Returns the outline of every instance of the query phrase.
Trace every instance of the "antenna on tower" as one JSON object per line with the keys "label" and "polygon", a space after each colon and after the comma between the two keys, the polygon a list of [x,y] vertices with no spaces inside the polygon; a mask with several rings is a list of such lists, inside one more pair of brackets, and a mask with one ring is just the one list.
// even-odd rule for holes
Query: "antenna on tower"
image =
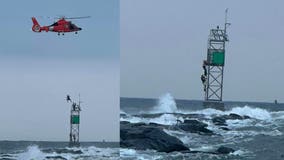
{"label": "antenna on tower", "polygon": [[81,110],[81,103],[83,103],[80,98],[80,94],[79,92],[79,98],[78,105],[80,112]]}
{"label": "antenna on tower", "polygon": [[224,29],[226,40],[227,41],[228,41],[228,37],[226,32],[227,26],[231,25],[232,24],[227,22],[228,18],[227,20],[228,16],[227,18],[228,14],[228,8],[226,8],[225,13],[225,18]]}

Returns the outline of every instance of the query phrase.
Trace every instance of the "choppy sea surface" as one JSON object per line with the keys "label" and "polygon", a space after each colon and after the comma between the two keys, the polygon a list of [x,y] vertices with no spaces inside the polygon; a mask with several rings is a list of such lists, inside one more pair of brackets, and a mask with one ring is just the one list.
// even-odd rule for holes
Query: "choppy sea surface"
{"label": "choppy sea surface", "polygon": [[115,160],[119,159],[119,143],[105,142],[82,142],[80,147],[75,147],[69,148],[67,142],[44,142],[22,141],[0,141],[0,160]]}
{"label": "choppy sea surface", "polygon": [[[123,98],[121,98],[121,114],[120,121],[126,121],[132,123],[154,123],[166,125],[175,125],[177,120],[182,121],[186,119],[193,119],[189,115],[200,115],[193,118],[204,123],[208,124],[207,128],[213,131],[215,134],[209,136],[168,129],[163,130],[168,134],[176,137],[181,140],[184,144],[192,150],[200,151],[204,151],[204,153],[186,153],[176,152],[168,153],[158,152],[154,150],[137,150],[129,148],[120,148],[120,158],[129,160],[136,159],[155,159],[160,160],[164,159],[169,160],[173,159],[210,160],[219,160],[234,159],[243,160],[247,159],[256,160],[284,160],[284,104],[243,102],[225,102],[225,110],[222,111],[210,108],[203,108],[202,101],[180,100],[175,100],[170,94],[166,94],[157,99]],[[251,117],[247,119],[226,120],[228,130],[223,130],[212,122],[213,117],[232,114],[230,113]],[[215,154],[205,153],[216,150],[220,146],[226,146],[234,149],[235,151],[229,154]]]}

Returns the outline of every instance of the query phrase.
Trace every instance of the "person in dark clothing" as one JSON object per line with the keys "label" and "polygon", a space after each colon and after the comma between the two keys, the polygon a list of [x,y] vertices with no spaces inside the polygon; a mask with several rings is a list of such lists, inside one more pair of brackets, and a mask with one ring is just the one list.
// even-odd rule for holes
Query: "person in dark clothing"
{"label": "person in dark clothing", "polygon": [[71,102],[71,99],[69,95],[68,94],[66,98],[67,102]]}
{"label": "person in dark clothing", "polygon": [[207,61],[205,59],[203,62],[203,66],[202,66],[204,71],[204,75],[207,76],[207,68],[206,70]]}
{"label": "person in dark clothing", "polygon": [[203,65],[204,73],[205,76],[207,76],[207,72],[206,67],[207,66]]}
{"label": "person in dark clothing", "polygon": [[73,103],[72,106],[74,112],[76,109],[76,103]]}
{"label": "person in dark clothing", "polygon": [[207,70],[206,65],[208,64],[206,59],[205,61],[204,59],[202,67],[204,71],[204,74],[201,75],[201,80],[204,86],[204,91],[206,91],[206,84],[207,74]]}
{"label": "person in dark clothing", "polygon": [[206,77],[203,73],[201,76],[201,80],[204,86],[204,91],[206,91]]}
{"label": "person in dark clothing", "polygon": [[203,84],[205,83],[206,79],[205,75],[201,75],[201,80]]}

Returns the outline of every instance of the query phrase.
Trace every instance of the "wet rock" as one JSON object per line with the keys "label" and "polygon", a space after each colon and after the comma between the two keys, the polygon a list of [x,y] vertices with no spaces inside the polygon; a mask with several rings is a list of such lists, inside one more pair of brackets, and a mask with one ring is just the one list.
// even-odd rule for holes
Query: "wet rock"
{"label": "wet rock", "polygon": [[150,124],[149,122],[149,126],[158,127],[164,128],[169,126],[168,125],[164,125],[151,122]]}
{"label": "wet rock", "polygon": [[12,156],[8,154],[3,154],[5,153],[2,154],[1,152],[1,157],[12,157]]}
{"label": "wet rock", "polygon": [[216,125],[223,126],[227,126],[226,121],[227,120],[223,117],[214,117],[212,120],[212,122]]}
{"label": "wet rock", "polygon": [[226,121],[227,120],[239,120],[248,119],[251,117],[247,116],[241,116],[237,114],[231,113],[232,114],[219,116],[213,118],[212,121],[215,125],[223,126],[227,126]]}
{"label": "wet rock", "polygon": [[211,135],[215,134],[212,131],[206,128],[208,125],[204,123],[197,120],[184,120],[184,122],[176,126],[179,128],[183,130],[188,132],[202,134]]}
{"label": "wet rock", "polygon": [[250,117],[246,115],[245,116],[244,114],[243,119],[250,119],[252,117]]}
{"label": "wet rock", "polygon": [[47,156],[46,159],[59,160],[67,160],[67,159],[61,156]]}
{"label": "wet rock", "polygon": [[55,151],[55,152],[59,154],[66,153],[77,154],[81,154],[84,153],[80,150],[77,150],[65,149],[59,149]]}
{"label": "wet rock", "polygon": [[156,118],[161,116],[165,113],[157,113],[153,114],[141,114],[133,115],[133,117],[147,118]]}
{"label": "wet rock", "polygon": [[220,127],[220,129],[227,131],[231,130],[230,129],[226,127]]}
{"label": "wet rock", "polygon": [[228,115],[227,118],[228,119],[235,119],[233,120],[238,119],[240,120],[244,118],[243,117],[237,114],[232,113]]}
{"label": "wet rock", "polygon": [[11,158],[4,158],[6,157],[0,159],[1,160],[15,160],[17,159]]}
{"label": "wet rock", "polygon": [[191,150],[185,151],[179,151],[182,153],[196,153],[211,154],[216,154],[214,155],[218,154],[216,155],[221,154],[228,154],[234,152],[235,150],[231,148],[222,146],[220,147],[215,151],[200,151],[196,150],[192,151]]}
{"label": "wet rock", "polygon": [[235,150],[231,148],[222,146],[220,147],[216,150],[217,155],[218,154],[228,154],[234,152]]}
{"label": "wet rock", "polygon": [[189,148],[184,145],[180,140],[175,137],[171,136],[164,132],[162,128],[140,123],[138,124],[134,124],[127,122],[121,122],[120,125],[120,147],[127,148],[131,148],[141,150],[152,149],[156,150],[160,152],[171,152],[176,151],[189,150]]}

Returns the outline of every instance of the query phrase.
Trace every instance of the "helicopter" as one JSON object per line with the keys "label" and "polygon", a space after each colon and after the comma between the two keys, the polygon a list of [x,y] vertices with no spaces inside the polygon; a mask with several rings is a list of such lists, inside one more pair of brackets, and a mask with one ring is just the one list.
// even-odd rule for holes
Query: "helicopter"
{"label": "helicopter", "polygon": [[85,16],[83,17],[72,17],[68,18],[64,17],[58,18],[59,20],[55,22],[51,25],[47,26],[40,26],[36,18],[34,17],[32,17],[33,26],[32,27],[32,31],[37,32],[45,31],[48,32],[57,32],[59,36],[61,32],[63,36],[65,32],[75,32],[75,34],[76,34],[83,29],[79,27],[78,27],[70,21],[67,21],[67,19],[75,19],[90,18],[90,16]]}

